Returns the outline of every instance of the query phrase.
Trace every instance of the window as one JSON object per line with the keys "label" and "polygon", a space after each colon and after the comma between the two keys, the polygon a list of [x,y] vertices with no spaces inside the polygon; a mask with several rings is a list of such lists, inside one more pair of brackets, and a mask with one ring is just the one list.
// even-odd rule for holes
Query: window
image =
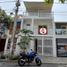
{"label": "window", "polygon": [[16,34],[18,34],[20,30],[21,24],[21,20],[18,19],[16,25]]}
{"label": "window", "polygon": [[57,40],[56,38],[57,50],[57,56],[60,57],[67,57],[67,39],[63,38],[58,38]]}
{"label": "window", "polygon": [[26,26],[30,26],[30,24],[26,24]]}
{"label": "window", "polygon": [[25,29],[30,30],[31,30],[31,28],[30,24],[26,24],[26,25]]}
{"label": "window", "polygon": [[42,54],[42,40],[38,39],[37,43],[38,45],[37,44],[38,48],[37,46],[37,52],[40,54]]}
{"label": "window", "polygon": [[44,42],[44,48],[43,46],[44,50],[44,55],[47,56],[53,56],[53,49],[52,42],[52,38],[44,38],[43,44]]}

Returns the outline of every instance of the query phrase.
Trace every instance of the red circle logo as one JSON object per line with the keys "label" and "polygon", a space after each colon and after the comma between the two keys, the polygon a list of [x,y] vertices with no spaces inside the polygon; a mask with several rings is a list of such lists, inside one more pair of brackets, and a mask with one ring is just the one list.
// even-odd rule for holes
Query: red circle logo
{"label": "red circle logo", "polygon": [[40,28],[40,34],[47,34],[47,29],[45,28]]}

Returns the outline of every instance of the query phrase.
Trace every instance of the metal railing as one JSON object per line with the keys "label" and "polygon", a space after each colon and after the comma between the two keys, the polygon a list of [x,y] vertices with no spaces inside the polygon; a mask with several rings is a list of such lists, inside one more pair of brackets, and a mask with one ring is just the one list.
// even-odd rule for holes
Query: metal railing
{"label": "metal railing", "polygon": [[49,18],[47,17],[51,18],[52,17],[52,13],[44,12],[25,12],[24,11],[23,16],[29,17],[27,16],[32,17],[46,17]]}
{"label": "metal railing", "polygon": [[63,35],[67,34],[67,29],[56,29],[55,32],[56,35]]}

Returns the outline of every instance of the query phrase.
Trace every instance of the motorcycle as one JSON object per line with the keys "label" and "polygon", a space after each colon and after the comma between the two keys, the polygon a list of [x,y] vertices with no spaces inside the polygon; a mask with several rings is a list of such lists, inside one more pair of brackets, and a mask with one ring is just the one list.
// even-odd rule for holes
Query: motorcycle
{"label": "motorcycle", "polygon": [[31,52],[29,53],[25,54],[27,53],[20,53],[20,58],[19,56],[18,62],[19,66],[24,66],[26,62],[27,63],[29,64],[32,63],[35,59],[35,61],[38,67],[39,66],[43,63],[42,62],[40,56],[35,52]]}

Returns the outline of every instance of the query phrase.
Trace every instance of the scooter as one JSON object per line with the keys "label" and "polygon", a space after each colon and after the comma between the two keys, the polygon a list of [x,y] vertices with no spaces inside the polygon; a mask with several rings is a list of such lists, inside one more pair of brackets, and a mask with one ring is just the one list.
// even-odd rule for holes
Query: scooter
{"label": "scooter", "polygon": [[35,61],[38,67],[39,66],[43,63],[42,62],[40,56],[35,52],[34,51],[32,52],[25,54],[27,53],[20,53],[20,55],[18,61],[19,66],[24,66],[26,62],[27,63],[29,64],[32,63],[35,59]]}

